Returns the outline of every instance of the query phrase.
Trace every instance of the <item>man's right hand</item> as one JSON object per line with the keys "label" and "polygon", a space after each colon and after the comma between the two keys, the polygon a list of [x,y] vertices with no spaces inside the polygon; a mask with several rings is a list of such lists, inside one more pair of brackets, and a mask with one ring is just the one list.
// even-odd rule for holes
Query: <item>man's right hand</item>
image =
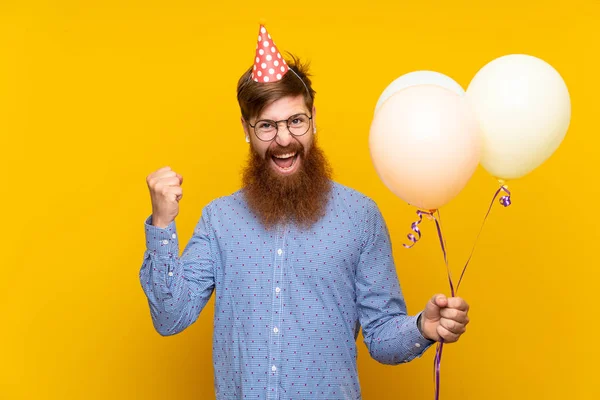
{"label": "man's right hand", "polygon": [[178,174],[169,167],[164,167],[148,175],[146,179],[150,193],[152,205],[152,225],[160,228],[164,228],[174,221],[179,212],[179,202],[183,195],[181,186],[183,181],[182,176]]}

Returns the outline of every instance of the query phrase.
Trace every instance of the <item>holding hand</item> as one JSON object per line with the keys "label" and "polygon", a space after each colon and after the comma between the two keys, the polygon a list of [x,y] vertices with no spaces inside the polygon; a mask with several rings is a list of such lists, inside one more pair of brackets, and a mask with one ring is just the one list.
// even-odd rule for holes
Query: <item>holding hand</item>
{"label": "holding hand", "polygon": [[466,330],[466,326],[469,322],[468,312],[469,306],[461,297],[453,297],[447,298],[444,294],[439,294],[432,297],[421,315],[420,324],[419,328],[424,337],[430,340],[438,342],[442,340],[447,343],[456,342]]}

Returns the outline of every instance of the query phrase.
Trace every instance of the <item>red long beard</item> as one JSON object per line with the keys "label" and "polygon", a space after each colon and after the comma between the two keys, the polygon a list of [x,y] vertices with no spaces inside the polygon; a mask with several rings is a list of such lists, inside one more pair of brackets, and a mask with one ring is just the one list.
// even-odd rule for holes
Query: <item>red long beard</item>
{"label": "red long beard", "polygon": [[[250,145],[250,152],[247,164],[243,171],[243,192],[248,205],[267,229],[271,228],[280,223],[294,223],[303,228],[308,228],[318,221],[325,213],[331,187],[331,169],[325,155],[314,140],[307,155],[299,142],[294,141],[287,147],[268,148],[264,160]],[[302,158],[297,171],[290,176],[281,176],[276,173],[271,165],[271,158],[274,152],[281,154],[298,151],[298,157]]]}

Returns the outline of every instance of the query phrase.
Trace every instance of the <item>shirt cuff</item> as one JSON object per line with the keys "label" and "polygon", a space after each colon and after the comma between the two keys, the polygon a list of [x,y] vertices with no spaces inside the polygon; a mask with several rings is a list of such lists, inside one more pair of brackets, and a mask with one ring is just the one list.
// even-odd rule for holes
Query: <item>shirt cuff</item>
{"label": "shirt cuff", "polygon": [[418,328],[417,324],[418,318],[422,313],[416,314],[418,315],[408,317],[413,321],[407,321],[408,325],[413,327],[407,334],[407,340],[405,343],[409,346],[408,350],[414,356],[419,356],[433,344],[436,342],[425,338],[422,334]]}
{"label": "shirt cuff", "polygon": [[177,237],[175,221],[171,222],[166,228],[160,228],[152,225],[152,216],[149,216],[145,222],[145,227],[146,245],[147,251],[157,256],[170,257],[179,255],[178,237]]}

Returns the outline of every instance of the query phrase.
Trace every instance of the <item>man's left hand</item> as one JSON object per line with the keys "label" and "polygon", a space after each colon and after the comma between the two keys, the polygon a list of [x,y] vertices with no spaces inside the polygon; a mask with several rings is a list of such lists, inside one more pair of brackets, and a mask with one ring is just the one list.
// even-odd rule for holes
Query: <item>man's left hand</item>
{"label": "man's left hand", "polygon": [[452,297],[448,298],[442,294],[436,294],[428,303],[421,316],[420,326],[423,336],[427,339],[438,342],[442,340],[447,343],[456,342],[466,330],[466,326],[469,322],[468,312],[470,307],[461,297]]}

